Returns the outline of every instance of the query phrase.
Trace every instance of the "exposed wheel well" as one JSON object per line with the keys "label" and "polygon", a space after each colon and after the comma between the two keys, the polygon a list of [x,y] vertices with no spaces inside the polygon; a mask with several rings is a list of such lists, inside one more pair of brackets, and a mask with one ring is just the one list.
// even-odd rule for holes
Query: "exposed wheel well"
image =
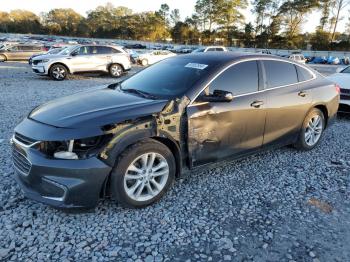
{"label": "exposed wheel well", "polygon": [[68,73],[70,73],[70,71],[68,67],[63,63],[58,62],[53,64],[52,64],[49,69],[49,72],[47,73],[49,73],[52,67],[56,65],[61,65],[65,67]]}
{"label": "exposed wheel well", "polygon": [[326,123],[326,127],[328,123],[328,116],[329,118],[328,111],[328,110],[326,106],[322,105],[318,105],[314,107],[318,109],[323,113]]}
{"label": "exposed wheel well", "polygon": [[4,54],[0,54],[0,57],[4,57],[4,60],[2,61],[7,61],[7,56]]}
{"label": "exposed wheel well", "polygon": [[181,173],[182,165],[182,160],[180,150],[177,144],[173,141],[167,138],[161,137],[152,137],[152,139],[156,140],[159,142],[160,142],[169,148],[173,154],[175,158],[176,166],[176,177],[180,177]]}

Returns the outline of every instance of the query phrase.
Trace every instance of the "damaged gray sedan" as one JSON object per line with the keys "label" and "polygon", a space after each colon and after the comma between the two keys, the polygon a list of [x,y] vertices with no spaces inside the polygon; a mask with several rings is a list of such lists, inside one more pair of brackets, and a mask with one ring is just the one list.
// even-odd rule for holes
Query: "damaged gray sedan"
{"label": "damaged gray sedan", "polygon": [[338,108],[339,98],[339,88],[310,68],[292,61],[268,55],[225,53],[187,54],[165,60],[145,69],[122,82],[51,101],[34,109],[16,128],[12,140],[12,154],[17,180],[27,197],[60,208],[93,208],[101,198],[110,197],[125,207],[144,207],[158,201],[170,187],[176,177],[180,176],[184,169],[190,169],[229,158],[237,158],[270,148],[293,144],[297,148],[305,150],[313,149],[319,143],[326,128],[333,120]]}

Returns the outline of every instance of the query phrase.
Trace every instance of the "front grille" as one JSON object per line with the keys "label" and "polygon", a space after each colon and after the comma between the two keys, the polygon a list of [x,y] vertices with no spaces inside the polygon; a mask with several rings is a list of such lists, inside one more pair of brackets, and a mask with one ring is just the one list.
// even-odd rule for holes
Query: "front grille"
{"label": "front grille", "polygon": [[345,95],[341,94],[340,97],[341,100],[350,100],[350,95]]}
{"label": "front grille", "polygon": [[36,141],[37,143],[37,140],[29,138],[18,133],[15,133],[15,136],[14,136],[16,140],[17,140],[25,145],[30,145],[35,143]]}
{"label": "front grille", "polygon": [[32,166],[29,160],[20,152],[19,151],[16,146],[13,146],[12,149],[12,154],[14,167],[20,172],[25,175],[28,175]]}
{"label": "front grille", "polygon": [[350,89],[344,89],[340,88],[340,93],[343,94],[350,94]]}

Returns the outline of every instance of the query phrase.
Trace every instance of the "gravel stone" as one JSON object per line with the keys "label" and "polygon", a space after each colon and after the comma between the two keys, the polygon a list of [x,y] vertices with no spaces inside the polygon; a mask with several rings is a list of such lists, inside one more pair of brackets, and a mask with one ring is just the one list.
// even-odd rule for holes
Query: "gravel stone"
{"label": "gravel stone", "polygon": [[[124,209],[109,199],[102,200],[96,208],[89,212],[64,212],[30,200],[26,199],[14,179],[14,173],[11,161],[11,147],[9,143],[14,128],[34,107],[50,100],[118,81],[110,77],[94,75],[73,76],[68,80],[58,82],[34,75],[26,63],[0,63],[0,138],[5,140],[0,143],[0,260],[11,261],[21,261],[28,259],[35,261],[203,261],[318,261],[348,261],[350,256],[350,239],[350,116],[339,116],[333,125],[328,128],[319,146],[308,152],[301,152],[289,147],[264,152],[239,160],[223,162],[186,173],[181,179],[177,179],[168,193],[158,203],[143,209]],[[133,67],[131,74],[138,71],[141,67]]]}

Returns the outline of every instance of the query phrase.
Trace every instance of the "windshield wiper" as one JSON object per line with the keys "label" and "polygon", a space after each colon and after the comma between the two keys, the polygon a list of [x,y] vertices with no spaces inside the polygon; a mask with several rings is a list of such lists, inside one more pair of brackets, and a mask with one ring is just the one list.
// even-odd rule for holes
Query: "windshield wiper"
{"label": "windshield wiper", "polygon": [[154,95],[144,91],[136,89],[130,88],[124,89],[120,88],[121,91],[122,89],[122,91],[131,93],[139,95],[145,98],[155,99],[159,98],[158,97]]}

